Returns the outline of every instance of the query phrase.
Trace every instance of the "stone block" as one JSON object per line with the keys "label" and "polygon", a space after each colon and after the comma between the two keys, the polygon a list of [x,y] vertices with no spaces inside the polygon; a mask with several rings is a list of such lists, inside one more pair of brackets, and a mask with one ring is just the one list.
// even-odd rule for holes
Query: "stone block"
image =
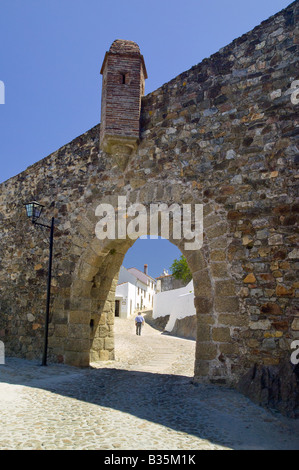
{"label": "stone block", "polygon": [[82,324],[89,325],[90,321],[90,313],[87,311],[69,311],[68,314],[68,320],[69,324]]}
{"label": "stone block", "polygon": [[110,331],[108,326],[104,325],[101,325],[98,329],[98,335],[100,338],[104,338],[108,337]]}
{"label": "stone block", "polygon": [[67,324],[68,320],[68,315],[67,311],[61,310],[59,308],[55,309],[53,305],[52,312],[52,318],[51,322],[56,325],[59,324]]}
{"label": "stone block", "polygon": [[216,319],[214,315],[205,314],[203,315],[198,315],[197,318],[197,324],[198,326],[203,325],[214,325]]}
{"label": "stone block", "polygon": [[197,296],[207,297],[208,295],[212,295],[212,287],[209,273],[207,269],[204,269],[193,274],[194,293]]}
{"label": "stone block", "polygon": [[208,228],[209,227],[213,226],[220,222],[221,220],[219,216],[213,213],[204,218],[203,223],[204,223],[204,227]]}
{"label": "stone block", "polygon": [[248,326],[248,321],[249,323],[248,317],[244,315],[226,314],[220,314],[218,318],[218,323],[223,325],[227,325],[237,327],[244,327]]}
{"label": "stone block", "polygon": [[278,334],[282,335],[283,333],[281,332],[286,331],[289,329],[289,323],[286,319],[285,321],[278,321],[272,322],[272,326],[277,330],[276,333],[276,337]]}
{"label": "stone block", "polygon": [[238,312],[239,310],[239,301],[237,297],[216,297],[215,300],[215,310],[218,312],[223,313],[228,312],[226,313],[231,313]]}
{"label": "stone block", "polygon": [[231,341],[231,337],[229,328],[217,327],[216,328],[214,327],[212,331],[212,337],[213,341],[220,342],[229,342]]}
{"label": "stone block", "polygon": [[283,245],[283,236],[280,234],[271,234],[268,239],[268,243],[270,246],[273,245]]}
{"label": "stone block", "polygon": [[69,351],[82,352],[86,351],[88,352],[90,348],[90,343],[89,339],[83,339],[67,338],[65,342],[65,350]]}
{"label": "stone block", "polygon": [[219,238],[211,239],[209,243],[209,244],[211,251],[216,251],[223,250],[225,255],[225,260],[226,258],[226,256],[225,251],[227,247],[227,241],[226,237],[221,237],[223,238]]}
{"label": "stone block", "polygon": [[281,285],[277,285],[276,290],[276,294],[277,296],[286,297],[293,297],[294,295],[294,289],[292,288],[286,288],[285,286]]}
{"label": "stone block", "polygon": [[98,351],[104,349],[104,338],[96,337],[92,340],[91,346],[91,350]]}
{"label": "stone block", "polygon": [[96,274],[98,273],[99,269],[98,267],[94,266],[92,266],[83,261],[81,261],[80,264],[78,271],[78,279],[80,279],[84,281],[92,281]]}
{"label": "stone block", "polygon": [[107,313],[104,313],[104,312],[99,315],[93,315],[95,325],[98,326],[106,325],[107,321]]}
{"label": "stone block", "polygon": [[295,248],[297,249],[292,250],[288,255],[288,258],[291,259],[299,259],[299,249]]}
{"label": "stone block", "polygon": [[221,297],[230,297],[235,295],[235,288],[234,281],[232,280],[227,280],[223,281],[216,281],[215,284],[215,295]]}
{"label": "stone block", "polygon": [[200,250],[196,251],[187,251],[184,253],[188,264],[193,273],[203,270],[206,268],[206,262],[201,251]]}
{"label": "stone block", "polygon": [[71,274],[62,274],[58,279],[59,288],[61,289],[70,288],[72,285],[73,279]]}
{"label": "stone block", "polygon": [[68,332],[68,325],[64,324],[57,324],[59,325],[55,325],[55,333],[54,333],[56,337],[60,337],[65,338],[67,336]]}
{"label": "stone block", "polygon": [[95,350],[90,350],[90,354],[89,355],[90,359],[89,359],[91,364],[92,363],[100,361],[100,356],[99,351]]}
{"label": "stone block", "polygon": [[107,350],[102,350],[100,351],[99,352],[99,360],[102,361],[107,361],[111,359],[111,355],[109,351]]}
{"label": "stone block", "polygon": [[84,260],[87,264],[95,267],[98,268],[100,267],[103,261],[104,257],[95,253],[95,251],[90,248],[88,248],[84,253]]}
{"label": "stone block", "polygon": [[196,347],[196,359],[199,360],[211,360],[216,359],[217,353],[217,346],[211,343],[199,342]]}
{"label": "stone block", "polygon": [[204,377],[209,375],[210,363],[207,361],[205,361],[201,360],[201,361],[195,364],[195,369],[194,373],[195,377]]}
{"label": "stone block", "polygon": [[262,359],[262,363],[266,366],[276,366],[280,364],[280,360],[279,358],[269,357],[265,357]]}
{"label": "stone block", "polygon": [[113,350],[114,348],[114,338],[112,337],[106,337],[104,340],[105,349],[108,350]]}
{"label": "stone block", "polygon": [[226,259],[226,254],[224,250],[215,250],[211,252],[210,257],[211,261],[225,261]]}
{"label": "stone block", "polygon": [[89,357],[89,352],[81,352],[69,351],[65,351],[64,357],[65,363],[65,364],[70,365],[77,367],[88,367],[90,358]]}
{"label": "stone block", "polygon": [[[274,331],[276,332],[270,331],[266,331],[263,336],[265,337],[263,338],[281,338],[283,336],[283,332],[281,331]],[[273,328],[275,328],[275,323],[272,323]]]}
{"label": "stone block", "polygon": [[194,305],[197,313],[197,315],[204,315],[209,314],[212,312],[213,306],[213,301],[211,298],[203,297],[195,297],[194,301]]}
{"label": "stone block", "polygon": [[197,326],[197,341],[202,342],[207,342],[211,340],[211,329],[209,325],[206,325],[202,323],[198,323]]}
{"label": "stone block", "polygon": [[213,277],[218,278],[227,278],[229,277],[228,274],[227,264],[225,263],[221,263],[221,262],[219,263],[211,263],[211,273]]}
{"label": "stone block", "polygon": [[113,327],[114,323],[114,308],[110,308],[112,309],[108,312],[107,313],[107,325],[111,328]]}
{"label": "stone block", "polygon": [[282,310],[280,306],[276,303],[270,302],[267,303],[262,305],[261,309],[261,313],[267,315],[280,315],[282,314]]}
{"label": "stone block", "polygon": [[255,339],[248,339],[247,342],[247,346],[254,349],[257,349],[260,345],[259,341]]}
{"label": "stone block", "polygon": [[94,238],[90,245],[90,249],[97,255],[97,257],[105,258],[105,257],[108,253],[110,250],[109,246],[108,245],[107,240],[101,240],[97,238]]}
{"label": "stone block", "polygon": [[234,343],[221,343],[219,346],[219,350],[221,354],[228,356],[234,355],[238,355],[240,352],[238,344]]}
{"label": "stone block", "polygon": [[69,305],[69,309],[73,311],[80,310],[86,311],[90,311],[91,307],[91,300],[90,298],[78,297],[73,297],[75,296],[71,297]]}
{"label": "stone block", "polygon": [[208,238],[217,238],[227,233],[228,229],[226,224],[219,224],[205,229],[205,232]]}
{"label": "stone block", "polygon": [[245,283],[249,283],[254,284],[256,282],[256,278],[254,274],[252,273],[248,274],[244,279],[243,282]]}
{"label": "stone block", "polygon": [[86,339],[90,337],[90,328],[89,324],[69,324],[68,327],[68,337],[71,338],[82,339]]}
{"label": "stone block", "polygon": [[275,338],[267,338],[263,340],[262,345],[262,349],[267,351],[271,351],[276,349],[277,345],[276,344]]}
{"label": "stone block", "polygon": [[51,335],[53,336],[49,336],[48,340],[48,344],[49,348],[58,350],[63,351],[64,347],[64,338]]}
{"label": "stone block", "polygon": [[258,251],[260,257],[268,257],[270,255],[271,249],[270,247],[260,247]]}
{"label": "stone block", "polygon": [[271,324],[269,320],[267,319],[265,320],[261,320],[254,322],[255,321],[250,321],[249,324],[249,328],[253,330],[267,330],[271,329]]}

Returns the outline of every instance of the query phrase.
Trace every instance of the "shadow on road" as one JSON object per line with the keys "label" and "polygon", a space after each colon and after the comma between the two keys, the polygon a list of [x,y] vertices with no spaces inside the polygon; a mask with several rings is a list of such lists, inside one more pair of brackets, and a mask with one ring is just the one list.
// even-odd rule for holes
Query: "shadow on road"
{"label": "shadow on road", "polygon": [[289,428],[284,418],[277,417],[255,405],[236,391],[213,385],[194,385],[190,377],[123,370],[114,368],[86,369],[79,369],[66,366],[50,365],[44,368],[32,363],[30,371],[26,367],[26,373],[22,373],[22,361],[18,369],[14,358],[14,369],[5,371],[0,368],[0,382],[11,383],[46,390],[62,396],[127,413],[143,420],[161,425],[181,433],[189,434],[216,444],[233,449],[299,449],[299,428],[295,428],[297,440],[294,435],[294,429]]}

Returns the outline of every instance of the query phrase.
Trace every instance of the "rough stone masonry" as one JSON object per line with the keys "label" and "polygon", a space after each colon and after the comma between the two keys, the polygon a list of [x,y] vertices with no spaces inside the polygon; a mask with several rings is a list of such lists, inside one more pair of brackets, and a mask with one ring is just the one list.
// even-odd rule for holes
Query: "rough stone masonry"
{"label": "rough stone masonry", "polygon": [[[79,366],[88,366],[90,361],[114,359],[114,295],[118,272],[126,252],[133,243],[131,239],[102,241],[95,237],[95,208],[102,202],[115,203],[118,195],[126,196],[129,204],[140,202],[147,207],[152,203],[195,203],[204,205],[204,244],[201,250],[187,252],[181,240],[172,240],[186,257],[193,275],[197,316],[197,335],[194,380],[244,387],[244,376],[247,391],[259,389],[253,396],[269,404],[290,403],[289,396],[293,397],[293,410],[298,404],[298,375],[290,360],[292,342],[299,339],[298,283],[298,220],[299,106],[291,97],[295,94],[294,82],[299,79],[298,55],[299,35],[299,4],[297,0],[284,10],[147,96],[143,96],[146,67],[138,46],[131,41],[115,40],[104,59],[101,123],[18,175],[1,184],[0,205],[1,234],[0,257],[0,338],[5,344],[6,354],[31,359],[39,358],[42,352],[47,270],[48,247],[34,226],[29,225],[22,204],[34,198],[46,206],[45,219],[55,216],[56,229],[55,234],[51,313],[49,335],[49,360]],[[286,370],[291,378],[287,386],[282,376]],[[265,373],[274,380],[264,381]],[[276,396],[270,386],[275,382]],[[281,394],[282,383],[288,391]]]}

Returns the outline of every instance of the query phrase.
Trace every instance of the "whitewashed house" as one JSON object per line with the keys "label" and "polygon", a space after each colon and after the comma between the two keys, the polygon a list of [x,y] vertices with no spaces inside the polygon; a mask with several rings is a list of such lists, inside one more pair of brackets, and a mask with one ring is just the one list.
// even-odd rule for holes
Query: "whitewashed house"
{"label": "whitewashed house", "polygon": [[136,268],[132,268],[126,269],[123,265],[120,270],[118,284],[116,288],[115,299],[115,315],[123,318],[127,318],[134,314],[137,311],[151,309],[153,308],[154,298],[157,283],[155,279],[148,275],[148,266],[144,264],[144,273]]}
{"label": "whitewashed house", "polygon": [[193,281],[191,280],[186,286],[180,288],[157,293],[154,298],[153,319],[156,319],[160,317],[164,317],[169,315],[169,319],[164,330],[172,333],[176,320],[180,320],[186,317],[196,315],[196,312],[194,304],[194,290]]}

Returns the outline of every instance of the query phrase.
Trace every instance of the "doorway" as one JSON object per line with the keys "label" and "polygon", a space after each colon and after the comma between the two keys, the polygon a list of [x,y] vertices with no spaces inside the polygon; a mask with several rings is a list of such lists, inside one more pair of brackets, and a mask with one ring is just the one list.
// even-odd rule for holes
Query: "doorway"
{"label": "doorway", "polygon": [[120,307],[120,302],[119,300],[115,300],[115,317],[119,317]]}

